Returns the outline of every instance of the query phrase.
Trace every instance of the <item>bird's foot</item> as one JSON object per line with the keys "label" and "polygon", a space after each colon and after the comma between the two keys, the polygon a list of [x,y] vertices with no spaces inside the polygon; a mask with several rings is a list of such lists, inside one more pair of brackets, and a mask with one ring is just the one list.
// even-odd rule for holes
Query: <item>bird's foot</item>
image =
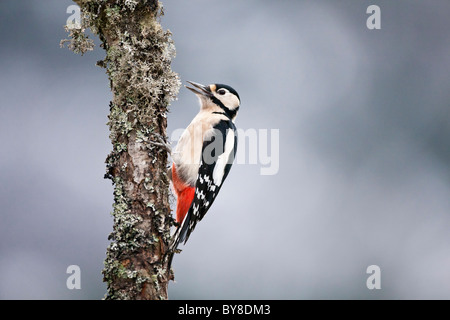
{"label": "bird's foot", "polygon": [[165,138],[159,134],[151,132],[150,134],[156,138],[156,142],[155,140],[150,140],[149,143],[160,147],[164,150],[168,152],[170,156],[172,154],[172,150],[171,146],[169,142],[167,142]]}

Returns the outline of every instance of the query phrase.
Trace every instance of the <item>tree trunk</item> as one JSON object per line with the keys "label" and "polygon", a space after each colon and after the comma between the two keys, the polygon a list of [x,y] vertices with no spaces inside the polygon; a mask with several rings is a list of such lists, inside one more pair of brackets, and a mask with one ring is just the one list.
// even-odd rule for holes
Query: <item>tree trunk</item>
{"label": "tree trunk", "polygon": [[162,14],[161,4],[156,0],[74,0],[81,8],[81,30],[71,30],[71,49],[83,53],[91,48],[90,41],[83,33],[84,28],[90,28],[92,32],[98,35],[106,52],[106,59],[97,63],[106,69],[114,99],[110,102],[109,127],[113,149],[106,159],[107,171],[105,177],[112,180],[114,187],[114,201],[113,208],[114,226],[109,238],[111,242],[108,248],[103,273],[107,288],[106,299],[168,299],[167,284],[174,277],[168,268],[168,258],[167,254],[170,237],[170,228],[173,224],[169,202],[169,178],[167,174],[167,151],[151,143],[157,136],[166,138],[168,104],[177,96],[180,85],[179,77],[170,68],[171,59],[175,56],[175,48],[169,31],[164,31],[157,20]]}

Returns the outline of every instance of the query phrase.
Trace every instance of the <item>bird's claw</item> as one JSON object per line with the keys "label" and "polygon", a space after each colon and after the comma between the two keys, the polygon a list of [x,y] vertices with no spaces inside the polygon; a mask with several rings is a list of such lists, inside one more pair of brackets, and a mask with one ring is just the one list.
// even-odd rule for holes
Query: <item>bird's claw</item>
{"label": "bird's claw", "polygon": [[172,149],[169,143],[165,141],[165,140],[160,134],[154,133],[153,132],[149,134],[153,135],[156,139],[157,141],[152,140],[148,141],[152,144],[160,147],[166,151],[170,154],[172,154]]}

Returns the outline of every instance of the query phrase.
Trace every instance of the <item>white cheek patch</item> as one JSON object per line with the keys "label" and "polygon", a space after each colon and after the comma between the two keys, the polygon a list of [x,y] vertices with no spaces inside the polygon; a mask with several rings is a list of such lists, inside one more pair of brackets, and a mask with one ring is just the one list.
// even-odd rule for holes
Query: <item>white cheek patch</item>
{"label": "white cheek patch", "polygon": [[224,173],[225,171],[225,167],[228,163],[231,153],[233,152],[235,139],[234,132],[233,130],[228,130],[226,137],[226,139],[224,149],[224,153],[219,156],[218,157],[214,168],[213,175],[214,184],[220,186],[222,182]]}
{"label": "white cheek patch", "polygon": [[237,97],[233,95],[227,95],[227,100],[225,105],[232,110],[233,110],[239,106],[239,101]]}
{"label": "white cheek patch", "polygon": [[228,93],[224,95],[213,94],[217,97],[216,98],[218,99],[222,102],[224,106],[225,106],[231,110],[233,110],[240,106],[240,102],[239,100],[235,95]]}

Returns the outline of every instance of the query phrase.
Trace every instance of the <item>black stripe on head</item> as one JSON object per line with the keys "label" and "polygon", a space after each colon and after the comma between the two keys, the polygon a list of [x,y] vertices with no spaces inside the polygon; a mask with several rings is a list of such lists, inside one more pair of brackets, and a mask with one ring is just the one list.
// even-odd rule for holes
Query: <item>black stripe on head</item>
{"label": "black stripe on head", "polygon": [[[236,115],[239,110],[239,107],[238,107],[233,110],[231,110],[225,106],[224,106],[220,100],[213,96],[212,98],[211,96],[211,100],[223,110],[224,110],[223,116],[224,115],[228,117],[228,118],[233,119]],[[217,112],[213,112],[217,114],[219,113]]]}
{"label": "black stripe on head", "polygon": [[[227,116],[231,119],[233,119],[236,115],[239,109],[239,106],[233,110],[231,110],[224,105],[221,101],[214,96],[212,96],[211,99],[213,102],[224,110],[226,116]],[[240,99],[239,95],[236,90],[229,86],[224,84],[213,84],[216,86],[215,91],[217,92],[218,90],[222,88],[226,89],[231,93],[235,95],[239,100],[240,103]]]}

